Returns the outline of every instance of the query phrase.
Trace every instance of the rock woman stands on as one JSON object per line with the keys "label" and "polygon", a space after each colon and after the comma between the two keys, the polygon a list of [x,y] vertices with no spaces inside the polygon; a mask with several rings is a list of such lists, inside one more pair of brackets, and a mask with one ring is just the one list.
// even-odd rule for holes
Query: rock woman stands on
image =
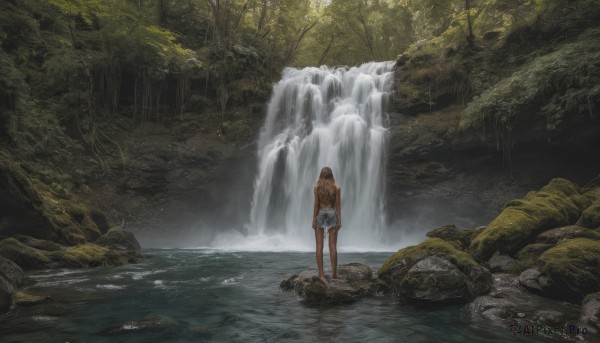
{"label": "rock woman stands on", "polygon": [[312,228],[314,229],[316,241],[316,257],[319,276],[321,280],[325,281],[325,276],[323,270],[323,249],[324,235],[329,234],[329,247],[332,270],[332,278],[337,280],[337,238],[338,232],[341,228],[341,191],[335,182],[331,168],[325,166],[321,171],[319,178],[316,183],[314,189],[315,200],[314,201],[314,208]]}

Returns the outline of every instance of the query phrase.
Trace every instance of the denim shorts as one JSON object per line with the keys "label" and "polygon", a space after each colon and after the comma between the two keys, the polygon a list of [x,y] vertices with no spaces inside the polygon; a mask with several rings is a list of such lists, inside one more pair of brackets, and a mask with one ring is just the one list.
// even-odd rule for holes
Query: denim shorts
{"label": "denim shorts", "polygon": [[326,230],[327,230],[337,225],[337,215],[335,209],[331,208],[321,208],[318,213],[317,220],[317,228],[322,228]]}

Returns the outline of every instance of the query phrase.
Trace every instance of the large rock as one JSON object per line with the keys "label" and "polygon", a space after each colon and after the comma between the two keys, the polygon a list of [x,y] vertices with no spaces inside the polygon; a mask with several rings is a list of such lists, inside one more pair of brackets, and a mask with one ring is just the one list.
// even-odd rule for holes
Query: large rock
{"label": "large rock", "polygon": [[585,324],[593,326],[593,327],[596,332],[600,331],[600,291],[592,294],[587,295],[582,302],[581,315],[580,321]]}
{"label": "large rock", "polygon": [[593,229],[600,229],[600,187],[596,187],[587,191],[585,194],[592,202],[590,206],[583,211],[581,217],[578,219],[577,224],[586,228]]}
{"label": "large rock", "polygon": [[527,245],[520,250],[515,255],[515,257],[523,268],[531,268],[535,266],[539,257],[547,250],[554,246],[554,244],[538,243],[533,243]]}
{"label": "large rock", "polygon": [[574,223],[580,216],[582,211],[590,204],[590,200],[581,194],[579,187],[564,179],[553,179],[550,183],[537,192],[531,192],[523,199],[508,202],[501,213],[478,235],[471,241],[471,249],[477,258],[484,260],[488,259],[497,251],[509,255],[513,255],[530,242],[539,234],[546,230]]}
{"label": "large rock", "polygon": [[455,265],[442,258],[434,256],[430,256],[418,262],[412,267],[408,271],[400,285],[400,294],[408,299],[414,300],[437,301],[449,301],[458,299],[462,299],[469,296],[466,285],[467,279],[466,275],[459,270]]}
{"label": "large rock", "polygon": [[[106,218],[101,216],[98,211],[93,211],[75,199],[62,192],[57,192],[56,188],[57,184],[52,182],[52,177],[36,179],[31,178],[24,167],[14,161],[18,160],[5,152],[0,152],[0,206],[10,208],[24,216],[35,218],[31,223],[28,218],[24,218],[30,225],[36,223],[35,227],[17,231],[0,227],[0,233],[5,236],[11,236],[22,232],[37,238],[53,240],[72,245],[93,241],[101,235],[100,227],[105,226]],[[15,223],[10,226],[18,227],[22,225],[9,213],[8,218]]]}
{"label": "large rock", "polygon": [[539,259],[541,273],[546,279],[541,285],[545,294],[551,297],[562,299],[572,302],[580,302],[586,294],[597,291],[600,284],[600,241],[593,240],[585,238],[575,238],[551,248],[542,254]]}
{"label": "large rock", "polygon": [[[522,272],[519,277],[519,283],[524,287],[530,291],[537,293],[544,293],[542,288],[541,283],[546,284],[545,277],[541,275],[540,271],[535,268],[531,268]],[[543,278],[540,280],[540,276]]]}
{"label": "large rock", "polygon": [[338,280],[329,279],[325,282],[319,279],[317,269],[308,269],[281,282],[280,287],[283,291],[292,291],[298,295],[304,303],[311,305],[320,305],[331,304],[352,303],[367,295],[373,294],[374,290],[374,283],[372,279],[372,271],[368,266],[356,263],[338,266]]}
{"label": "large rock", "polygon": [[468,320],[472,320],[480,316],[490,320],[501,320],[515,317],[517,313],[517,305],[512,301],[506,299],[493,297],[486,295],[476,298],[464,307],[463,310],[462,317]]}
{"label": "large rock", "polygon": [[493,272],[499,272],[516,273],[520,272],[521,268],[520,264],[517,260],[510,256],[502,254],[497,251],[488,261],[487,263],[492,273]]}
{"label": "large rock", "polygon": [[[466,300],[489,292],[491,285],[491,275],[488,270],[481,266],[468,254],[450,243],[438,238],[431,238],[418,245],[405,248],[397,252],[386,260],[378,272],[378,278],[388,291],[391,291],[402,298],[437,301],[462,299]],[[446,285],[434,285],[429,283],[423,286],[418,286],[419,280],[424,280],[434,271],[439,281],[453,280]],[[443,294],[436,298],[433,292],[437,286]],[[427,292],[423,291],[426,287],[431,289]],[[436,259],[427,259],[430,257],[436,257]]]}
{"label": "large rock", "polygon": [[90,243],[83,244],[70,247],[63,247],[58,251],[45,251],[28,246],[13,238],[8,238],[0,241],[0,256],[10,259],[25,269],[63,268],[61,267],[76,268],[121,265],[130,262],[134,262],[141,256],[135,252],[124,252],[116,251]]}
{"label": "large rock", "polygon": [[2,276],[0,276],[0,314],[7,312],[13,309],[15,305],[14,298],[13,299],[14,288],[11,283]]}
{"label": "large rock", "polygon": [[10,260],[2,257],[0,257],[0,277],[2,277],[10,283],[14,288],[18,288],[22,284],[24,277],[23,271],[17,264]]}
{"label": "large rock", "polygon": [[459,244],[462,249],[468,247],[472,238],[476,232],[475,230],[464,229],[460,229],[453,225],[446,225],[429,231],[426,235],[428,237],[434,238],[439,238],[449,242],[455,242]]}
{"label": "large rock", "polygon": [[564,324],[565,318],[575,318],[579,315],[577,306],[565,306],[564,302],[551,299],[535,294],[530,293],[520,285],[517,276],[503,273],[493,273],[493,279],[492,292],[488,295],[478,297],[463,308],[462,318],[468,321],[482,319],[513,324],[514,323],[542,325],[553,327],[558,327]]}
{"label": "large rock", "polygon": [[117,228],[113,228],[96,240],[95,244],[113,249],[122,250],[129,250],[138,251],[142,248],[139,243],[133,234],[133,233]]}
{"label": "large rock", "polygon": [[600,232],[588,229],[575,225],[571,225],[548,230],[538,235],[537,240],[540,243],[555,244],[571,239],[579,237],[586,238],[595,239],[600,240]]}

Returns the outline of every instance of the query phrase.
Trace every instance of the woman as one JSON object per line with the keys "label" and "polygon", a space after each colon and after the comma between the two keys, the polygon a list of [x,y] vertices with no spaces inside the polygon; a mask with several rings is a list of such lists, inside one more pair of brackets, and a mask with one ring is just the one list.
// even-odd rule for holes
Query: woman
{"label": "woman", "polygon": [[329,247],[332,270],[332,279],[337,279],[337,235],[342,226],[341,223],[341,214],[340,205],[341,207],[340,189],[335,182],[331,168],[325,166],[321,171],[319,178],[316,183],[314,189],[315,200],[314,204],[313,221],[312,226],[315,232],[316,242],[316,255],[319,277],[321,280],[325,281],[325,276],[323,270],[323,243],[326,232],[329,234]]}

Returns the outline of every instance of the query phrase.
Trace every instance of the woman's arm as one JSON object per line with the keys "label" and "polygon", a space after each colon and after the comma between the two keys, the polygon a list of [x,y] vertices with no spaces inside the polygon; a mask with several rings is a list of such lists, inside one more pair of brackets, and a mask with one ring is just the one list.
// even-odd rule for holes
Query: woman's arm
{"label": "woman's arm", "polygon": [[342,226],[341,215],[341,190],[338,186],[336,189],[336,198],[335,205],[337,216],[337,227],[338,231]]}
{"label": "woman's arm", "polygon": [[314,201],[313,220],[312,225],[313,229],[317,230],[317,219],[319,208],[319,198],[318,196],[316,186],[314,189]]}

